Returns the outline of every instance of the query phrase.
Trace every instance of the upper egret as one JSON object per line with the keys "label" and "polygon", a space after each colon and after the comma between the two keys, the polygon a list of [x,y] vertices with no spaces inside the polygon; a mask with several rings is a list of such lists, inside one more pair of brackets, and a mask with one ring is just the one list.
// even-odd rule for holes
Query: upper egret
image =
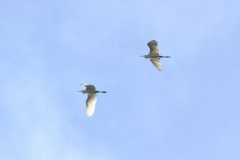
{"label": "upper egret", "polygon": [[144,55],[140,57],[150,58],[150,60],[157,69],[161,71],[162,69],[161,63],[160,62],[160,58],[170,58],[170,56],[162,56],[161,57],[160,52],[158,48],[158,44],[156,40],[152,40],[148,42],[147,45],[149,46],[150,50],[150,51],[148,55]]}

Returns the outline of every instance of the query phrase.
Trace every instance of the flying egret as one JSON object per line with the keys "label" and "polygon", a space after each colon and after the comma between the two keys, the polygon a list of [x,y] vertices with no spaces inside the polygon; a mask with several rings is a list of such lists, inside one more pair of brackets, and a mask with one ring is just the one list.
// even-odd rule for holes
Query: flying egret
{"label": "flying egret", "polygon": [[161,63],[160,62],[160,58],[170,58],[170,56],[162,56],[161,57],[160,52],[158,48],[158,44],[156,40],[152,40],[148,42],[147,45],[149,46],[150,50],[150,51],[148,55],[144,55],[140,57],[150,58],[150,60],[157,69],[161,71],[162,69]]}
{"label": "flying egret", "polygon": [[86,84],[81,84],[81,86],[85,86],[86,88],[86,90],[78,91],[79,92],[83,92],[81,93],[86,94],[87,92],[88,96],[88,97],[86,101],[86,108],[87,116],[90,117],[93,115],[95,108],[96,103],[97,101],[97,97],[96,93],[106,93],[106,91],[98,91],[96,90],[94,85]]}

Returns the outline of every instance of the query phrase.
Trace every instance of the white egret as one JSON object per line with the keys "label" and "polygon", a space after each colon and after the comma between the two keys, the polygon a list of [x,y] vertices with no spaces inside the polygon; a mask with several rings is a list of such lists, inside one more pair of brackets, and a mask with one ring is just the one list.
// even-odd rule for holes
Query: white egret
{"label": "white egret", "polygon": [[78,91],[79,92],[83,92],[81,93],[86,94],[87,92],[88,96],[88,97],[86,101],[86,108],[87,116],[90,117],[93,115],[95,108],[95,106],[97,101],[97,97],[96,93],[106,93],[106,91],[98,91],[96,90],[94,85],[86,84],[81,84],[81,85],[86,87],[86,90]]}
{"label": "white egret", "polygon": [[161,57],[160,52],[158,48],[158,44],[156,40],[152,40],[148,42],[147,45],[149,46],[150,50],[150,51],[148,55],[144,55],[140,57],[150,58],[150,60],[157,69],[161,71],[162,69],[161,63],[160,62],[160,58],[170,58],[170,56],[162,56]]}

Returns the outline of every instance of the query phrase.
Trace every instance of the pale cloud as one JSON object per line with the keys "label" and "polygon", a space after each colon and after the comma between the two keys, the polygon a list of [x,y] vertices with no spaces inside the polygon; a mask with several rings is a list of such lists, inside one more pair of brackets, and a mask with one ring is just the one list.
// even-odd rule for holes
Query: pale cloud
{"label": "pale cloud", "polygon": [[[4,141],[0,144],[0,148],[2,149],[0,157],[2,159],[44,159],[48,160],[61,159],[73,159],[71,160],[80,159],[90,160],[97,159],[117,159],[111,151],[101,144],[95,143],[90,136],[87,135],[83,129],[76,130],[70,119],[64,114],[63,110],[64,104],[56,100],[56,93],[52,87],[46,84],[48,80],[44,75],[41,69],[42,64],[38,62],[38,66],[30,65],[24,69],[20,67],[19,69],[10,73],[5,73],[4,84],[1,84],[2,92],[2,103],[3,105],[1,110],[5,112],[6,120],[1,122],[1,126],[5,128],[5,132],[0,133],[1,137],[5,137]],[[76,140],[77,138],[77,142],[73,142]],[[90,148],[96,148],[93,150]]]}

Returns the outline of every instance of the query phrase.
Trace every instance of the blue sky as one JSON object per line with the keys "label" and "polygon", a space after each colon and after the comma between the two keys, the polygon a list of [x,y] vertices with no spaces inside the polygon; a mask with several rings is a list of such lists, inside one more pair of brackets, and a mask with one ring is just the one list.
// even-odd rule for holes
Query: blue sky
{"label": "blue sky", "polygon": [[[177,160],[240,160],[240,154],[240,116],[240,83],[239,64],[240,54],[240,13],[239,8],[240,2],[236,0],[229,1],[225,0],[169,1],[146,0],[138,1],[112,1],[108,0],[96,1],[79,1],[75,0],[63,1],[52,0],[32,1],[28,0],[18,1],[0,0],[0,73],[1,77],[0,90],[0,159],[15,160],[63,160],[67,159],[74,160],[82,159],[87,160],[154,159]],[[90,118],[86,117],[85,106],[86,95],[76,92],[83,89],[81,83],[95,84],[98,90],[107,90],[108,94],[99,94],[94,116]],[[162,59],[163,71],[159,72],[149,61],[139,56],[150,52],[146,44],[151,39],[157,39],[162,55],[170,55],[171,59]]]}

